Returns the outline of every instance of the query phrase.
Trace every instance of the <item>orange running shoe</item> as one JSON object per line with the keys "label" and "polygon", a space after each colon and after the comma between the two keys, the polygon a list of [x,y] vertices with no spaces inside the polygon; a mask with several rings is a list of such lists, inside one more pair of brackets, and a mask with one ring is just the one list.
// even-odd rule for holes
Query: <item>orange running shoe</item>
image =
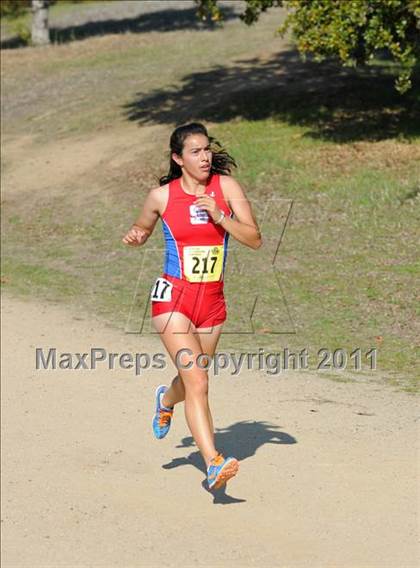
{"label": "orange running shoe", "polygon": [[222,454],[218,453],[211,461],[207,471],[207,480],[209,489],[217,489],[221,487],[231,478],[237,474],[239,467],[239,463],[237,459],[232,457],[224,458]]}
{"label": "orange running shoe", "polygon": [[153,430],[154,434],[157,439],[161,439],[165,437],[168,432],[170,428],[174,407],[168,408],[162,405],[161,399],[163,395],[168,388],[164,385],[160,385],[156,390],[156,411],[152,421]]}

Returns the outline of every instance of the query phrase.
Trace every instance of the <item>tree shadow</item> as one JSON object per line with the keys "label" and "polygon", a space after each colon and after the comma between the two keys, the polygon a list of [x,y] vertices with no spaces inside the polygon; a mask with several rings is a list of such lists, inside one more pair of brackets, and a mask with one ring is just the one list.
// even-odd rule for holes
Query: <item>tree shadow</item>
{"label": "tree shadow", "polygon": [[212,69],[185,75],[180,86],[156,89],[150,92],[138,92],[133,100],[124,105],[123,111],[127,119],[142,124],[179,124],[195,120],[206,122],[224,122],[235,119],[255,121],[271,118],[307,128],[306,136],[338,142],[350,142],[360,140],[379,140],[401,136],[408,138],[418,135],[420,131],[419,88],[420,83],[418,69],[413,79],[413,88],[402,96],[394,89],[394,77],[387,66],[372,66],[355,69],[345,68],[334,62],[317,63],[311,60],[303,61],[296,50],[290,49],[273,55],[270,59],[263,62],[256,58],[239,61],[229,66],[215,65]]}
{"label": "tree shadow", "polygon": [[[292,436],[284,432],[278,430],[279,426],[262,421],[241,421],[227,428],[220,429],[216,429],[215,436],[215,445],[226,456],[235,456],[239,461],[243,461],[255,454],[258,448],[266,444],[293,444],[297,443],[296,439]],[[182,466],[191,465],[202,471],[205,477],[207,473],[202,457],[199,451],[194,451],[187,456],[182,458],[175,458],[170,462],[161,466],[165,469],[171,469]],[[212,495],[214,504],[226,504],[243,502],[246,500],[235,498],[226,494],[226,485],[218,490],[208,491],[206,479],[204,479],[201,486]],[[191,436],[184,437],[176,448],[186,448],[195,447],[195,442]]]}
{"label": "tree shadow", "polygon": [[[85,39],[92,37],[113,34],[159,32],[166,32],[186,30],[211,30],[216,28],[216,24],[210,20],[202,21],[197,18],[196,7],[182,9],[170,8],[141,14],[136,17],[128,18],[89,21],[77,25],[65,27],[51,26],[50,31],[51,43],[60,44]],[[21,38],[15,36],[1,41],[0,45],[1,49],[12,49],[27,45]],[[221,6],[226,21],[239,17],[234,9],[228,6]]]}

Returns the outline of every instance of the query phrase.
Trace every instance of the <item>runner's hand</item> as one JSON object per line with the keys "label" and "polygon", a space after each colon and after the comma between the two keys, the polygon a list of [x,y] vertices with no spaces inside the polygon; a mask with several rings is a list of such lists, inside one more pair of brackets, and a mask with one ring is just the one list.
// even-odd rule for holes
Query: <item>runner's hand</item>
{"label": "runner's hand", "polygon": [[208,195],[205,195],[198,197],[194,203],[196,206],[208,212],[208,213],[214,220],[218,220],[221,215],[221,210],[217,207],[215,199],[214,199]]}
{"label": "runner's hand", "polygon": [[148,233],[142,229],[134,225],[123,238],[122,242],[130,246],[140,246],[145,243],[148,237]]}

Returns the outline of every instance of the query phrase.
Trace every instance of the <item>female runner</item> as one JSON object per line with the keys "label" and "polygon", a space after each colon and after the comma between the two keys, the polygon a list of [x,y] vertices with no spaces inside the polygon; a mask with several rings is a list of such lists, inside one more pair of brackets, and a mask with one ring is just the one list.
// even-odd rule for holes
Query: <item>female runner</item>
{"label": "female runner", "polygon": [[223,291],[223,280],[229,235],[250,248],[257,249],[262,245],[261,235],[250,205],[239,183],[231,177],[231,168],[236,165],[232,157],[224,151],[216,140],[208,135],[206,128],[201,123],[192,123],[176,128],[170,138],[170,172],[160,179],[160,187],[150,190],[138,219],[122,240],[129,246],[142,246],[152,233],[159,217],[162,221],[166,250],[163,276],[157,279],[151,293],[153,326],[159,334],[178,371],[169,388],[161,384],[156,391],[156,409],[153,421],[153,430],[156,438],[161,439],[168,433],[175,405],[184,401],[187,424],[206,464],[209,489],[221,487],[238,472],[239,461],[232,457],[225,458],[215,447],[213,421],[208,402],[208,374],[201,364],[197,366],[197,357],[203,354],[210,358],[214,355],[226,316],[226,309]]}

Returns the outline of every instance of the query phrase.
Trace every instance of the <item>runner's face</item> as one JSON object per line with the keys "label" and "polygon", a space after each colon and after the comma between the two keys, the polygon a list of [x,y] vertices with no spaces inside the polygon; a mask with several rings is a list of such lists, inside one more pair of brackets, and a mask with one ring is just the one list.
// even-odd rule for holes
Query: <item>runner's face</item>
{"label": "runner's face", "polygon": [[181,157],[175,155],[178,159],[176,160],[183,169],[195,178],[199,180],[206,180],[209,175],[212,162],[212,154],[209,141],[207,137],[201,134],[195,134],[187,137],[184,142],[183,152]]}

